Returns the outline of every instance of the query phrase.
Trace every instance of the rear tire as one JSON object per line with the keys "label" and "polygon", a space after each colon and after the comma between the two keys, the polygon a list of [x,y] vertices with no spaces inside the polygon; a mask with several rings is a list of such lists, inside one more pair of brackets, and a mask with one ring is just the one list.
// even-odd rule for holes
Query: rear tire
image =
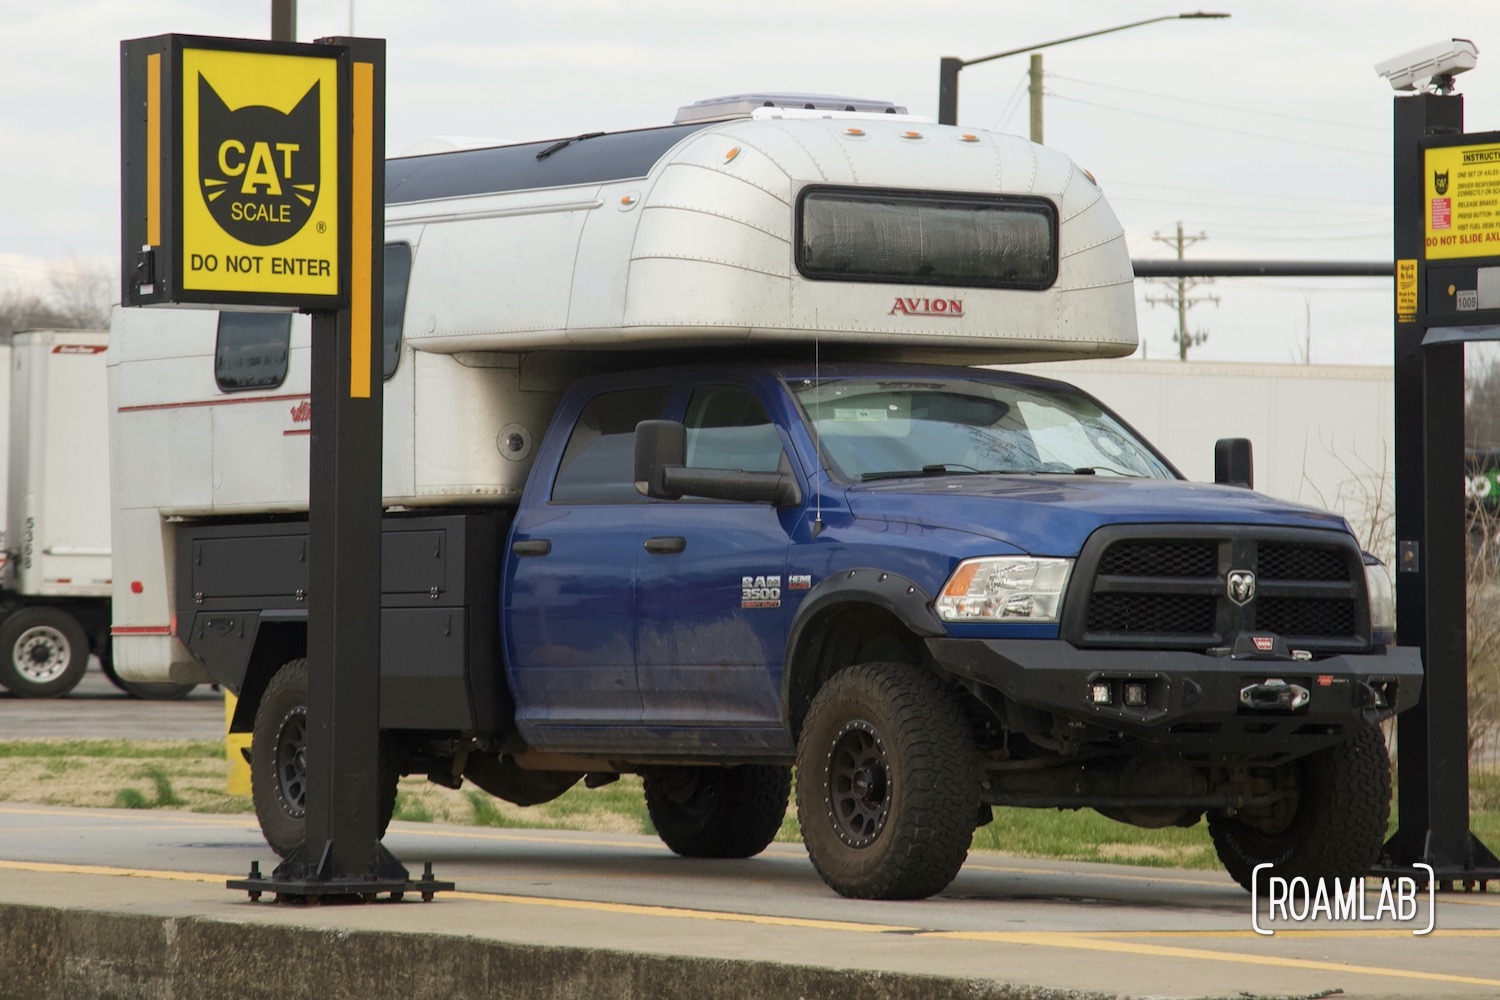
{"label": "rear tire", "polygon": [[790,768],[770,765],[745,765],[729,768],[707,766],[650,769],[642,774],[648,815],[664,843],[679,856],[698,858],[748,858],[761,853],[774,838],[786,814],[790,793]]}
{"label": "rear tire", "polygon": [[[284,664],[275,674],[263,694],[255,718],[250,757],[252,797],[259,824],[269,846],[283,858],[305,842],[306,804],[307,694],[307,662],[301,657]],[[378,776],[378,836],[383,837],[394,812],[399,774],[382,738]]]}
{"label": "rear tire", "polygon": [[797,761],[797,803],[804,841],[815,868],[832,889],[850,898],[921,899],[942,891],[956,876],[966,857],[979,814],[979,786],[974,741],[958,701],[936,675],[917,665],[877,662],[849,668],[831,678],[812,701],[799,742]]}
{"label": "rear tire", "polygon": [[1347,880],[1365,875],[1378,860],[1385,837],[1391,797],[1390,762],[1381,732],[1376,727],[1364,726],[1344,742],[1278,767],[1266,776],[1274,786],[1293,790],[1296,795],[1290,808],[1271,807],[1258,815],[1243,813],[1233,816],[1210,812],[1207,825],[1218,854],[1227,871],[1246,889],[1251,889],[1256,866],[1267,862],[1275,866],[1259,873],[1261,891],[1266,889],[1269,877]]}
{"label": "rear tire", "polygon": [[64,696],[79,684],[87,669],[90,653],[87,634],[77,620],[66,611],[51,607],[32,607],[19,609],[0,624],[0,684],[19,697],[50,698]]}

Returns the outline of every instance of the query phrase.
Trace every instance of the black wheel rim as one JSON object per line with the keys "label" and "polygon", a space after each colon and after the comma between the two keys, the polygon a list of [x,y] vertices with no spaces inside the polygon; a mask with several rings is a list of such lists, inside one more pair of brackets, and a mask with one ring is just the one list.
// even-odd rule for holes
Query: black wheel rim
{"label": "black wheel rim", "polygon": [[835,833],[844,844],[855,849],[866,848],[877,841],[888,819],[891,808],[892,790],[888,757],[883,741],[873,725],[863,720],[854,720],[845,724],[835,736],[825,764],[827,812]]}
{"label": "black wheel rim", "polygon": [[291,817],[301,819],[305,813],[306,779],[306,709],[301,705],[288,711],[279,726],[275,758],[279,796],[286,812]]}

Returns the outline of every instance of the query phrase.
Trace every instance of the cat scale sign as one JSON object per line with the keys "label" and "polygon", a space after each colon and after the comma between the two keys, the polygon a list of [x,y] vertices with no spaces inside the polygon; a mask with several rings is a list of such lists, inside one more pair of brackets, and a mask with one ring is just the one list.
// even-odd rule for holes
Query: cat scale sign
{"label": "cat scale sign", "polygon": [[312,309],[338,308],[346,298],[345,252],[347,221],[348,51],[344,46],[168,35],[122,43],[123,226],[124,302],[128,305],[163,304],[245,305]]}

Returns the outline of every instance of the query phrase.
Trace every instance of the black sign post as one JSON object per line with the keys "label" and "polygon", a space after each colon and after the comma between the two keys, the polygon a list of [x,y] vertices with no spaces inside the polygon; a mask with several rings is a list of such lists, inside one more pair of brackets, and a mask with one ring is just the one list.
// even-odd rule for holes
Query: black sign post
{"label": "black sign post", "polygon": [[1500,136],[1464,136],[1462,96],[1422,93],[1394,101],[1394,207],[1396,267],[1395,380],[1395,463],[1398,629],[1400,643],[1421,646],[1426,675],[1420,702],[1397,719],[1398,829],[1386,845],[1381,874],[1415,874],[1417,864],[1429,865],[1441,887],[1481,885],[1500,876],[1500,860],[1469,829],[1469,791],[1466,602],[1466,503],[1464,495],[1464,341],[1500,338],[1500,214],[1480,208],[1479,188],[1491,184],[1500,193],[1500,142],[1495,142],[1494,174],[1483,160],[1465,163],[1464,146],[1481,146]]}
{"label": "black sign post", "polygon": [[454,888],[427,873],[415,881],[380,842],[381,737],[379,723],[382,481],[382,384],[385,42],[377,39],[332,38],[312,45],[171,35],[122,43],[123,301],[128,305],[235,305],[303,310],[312,314],[307,713],[305,839],[268,878],[255,869],[228,887],[282,900],[367,901],[386,891],[396,898]]}

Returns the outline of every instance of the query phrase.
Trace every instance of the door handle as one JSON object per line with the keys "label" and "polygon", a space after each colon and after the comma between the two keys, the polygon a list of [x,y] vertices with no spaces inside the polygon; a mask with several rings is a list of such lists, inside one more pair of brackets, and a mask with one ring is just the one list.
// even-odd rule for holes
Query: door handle
{"label": "door handle", "polygon": [[512,547],[512,553],[518,556],[542,556],[550,553],[552,543],[547,539],[531,539],[513,542]]}
{"label": "door handle", "polygon": [[645,551],[654,554],[675,554],[684,551],[686,544],[685,538],[678,536],[659,536],[646,539],[644,545]]}

